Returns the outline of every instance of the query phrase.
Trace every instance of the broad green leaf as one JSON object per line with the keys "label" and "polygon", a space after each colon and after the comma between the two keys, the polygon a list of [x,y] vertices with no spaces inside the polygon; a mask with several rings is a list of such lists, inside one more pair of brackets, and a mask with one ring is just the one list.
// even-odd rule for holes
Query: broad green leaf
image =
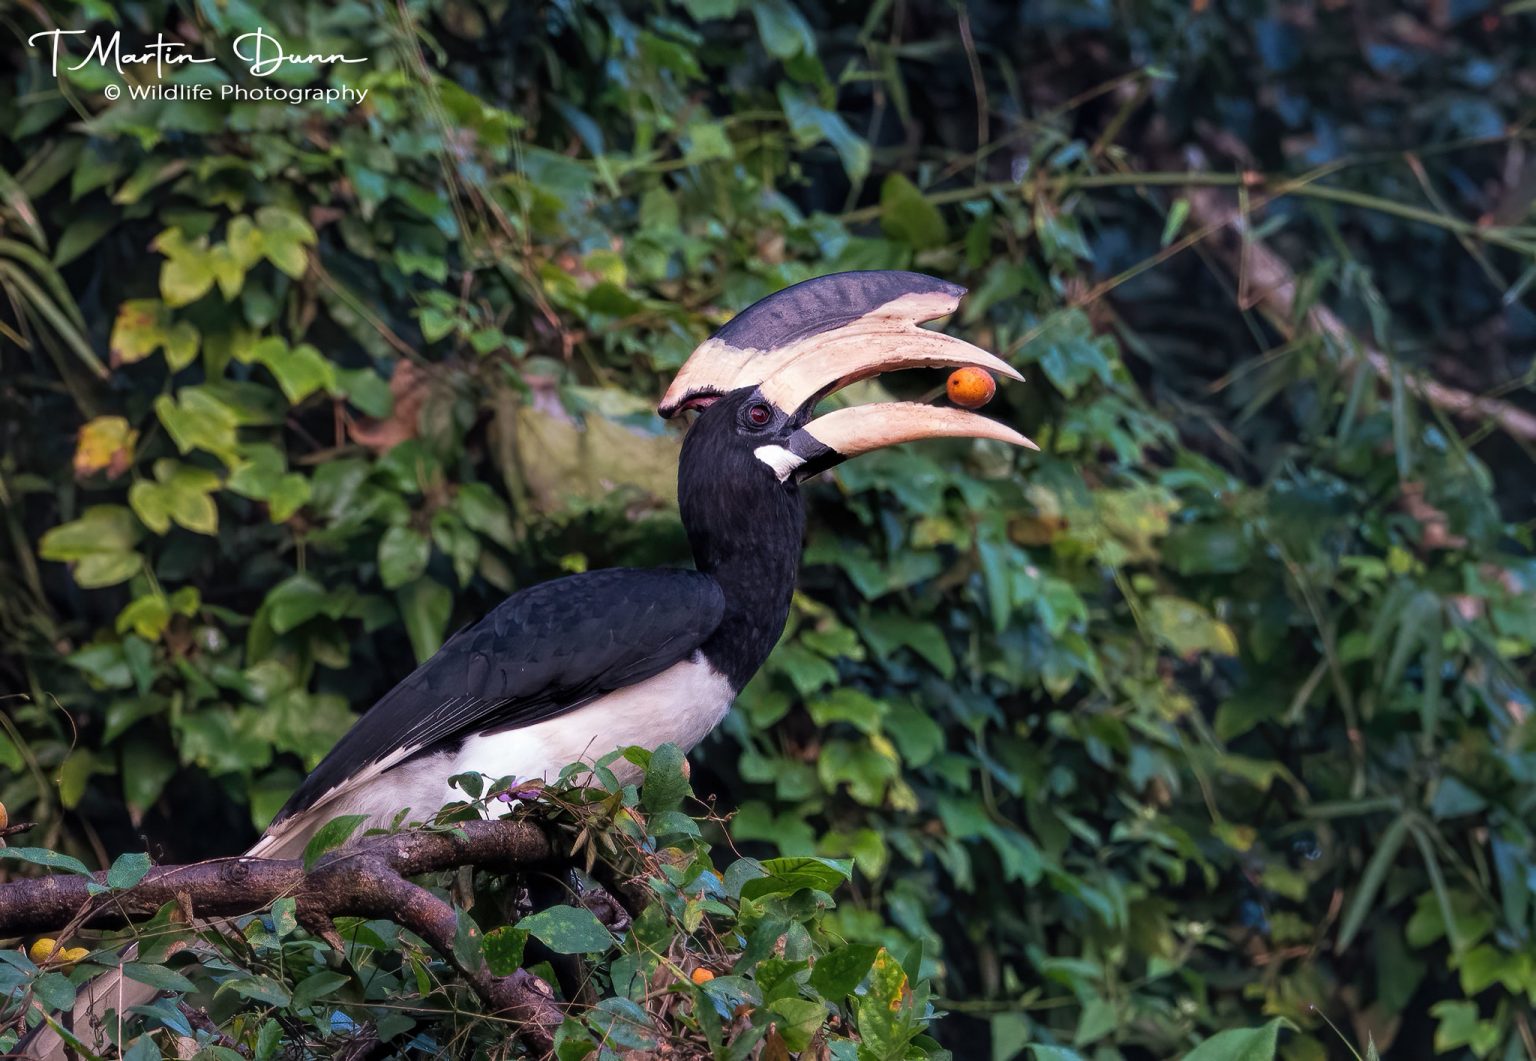
{"label": "broad green leaf", "polygon": [[97,555],[127,554],[141,537],[137,523],[128,509],[118,505],[96,505],[88,508],[78,519],[54,528],[42,535],[38,553],[44,560],[74,561]]}
{"label": "broad green leaf", "polygon": [[365,814],[352,814],[337,817],[320,827],[309,840],[304,850],[303,859],[306,870],[311,869],[322,856],[345,845],[368,818]]}
{"label": "broad green leaf", "polygon": [[108,870],[106,882],[109,887],[115,889],[129,888],[139,883],[149,871],[152,864],[148,854],[141,852],[129,852],[119,856]]}
{"label": "broad green leaf", "polygon": [[605,998],[595,1006],[589,1019],[594,1028],[602,1035],[604,1043],[611,1048],[620,1048],[626,1051],[654,1051],[660,1043],[655,1026],[646,1011],[633,1001],[623,998]]}
{"label": "broad green leaf", "polygon": [[442,645],[453,603],[452,592],[431,578],[421,578],[401,588],[397,594],[399,608],[418,661],[425,661]]}
{"label": "broad green leaf", "polygon": [[770,1004],[769,1010],[781,1019],[776,1025],[788,1048],[793,1051],[804,1051],[812,1037],[822,1026],[829,1014],[823,1003],[796,997],[783,997],[775,1000]]}
{"label": "broad green leaf", "polygon": [[145,984],[160,991],[177,992],[185,992],[194,990],[195,986],[187,977],[163,965],[143,962],[127,962],[122,967],[123,973],[128,979]]}
{"label": "broad green leaf", "polygon": [[509,975],[521,966],[526,943],[529,933],[521,928],[504,925],[485,933],[482,950],[491,974],[498,976]]}
{"label": "broad green leaf", "polygon": [[351,982],[351,977],[342,973],[328,970],[323,970],[311,974],[298,982],[292,989],[291,1006],[295,1009],[302,1009],[311,1005],[318,1000],[328,997]]}
{"label": "broad green leaf", "polygon": [[77,807],[83,797],[90,779],[95,770],[96,762],[95,754],[88,748],[75,748],[58,768],[57,778],[60,801],[64,807],[71,810]]}
{"label": "broad green leaf", "polygon": [[689,779],[685,776],[686,760],[683,752],[674,744],[666,743],[653,750],[641,790],[641,805],[651,813],[675,810],[690,792]]}
{"label": "broad green leaf", "polygon": [[316,238],[313,228],[297,213],[282,207],[266,206],[256,211],[255,224],[260,233],[262,254],[280,270],[295,279],[302,278],[307,268],[307,254],[305,248],[313,244]]}
{"label": "broad green leaf", "polygon": [[312,345],[306,343],[290,347],[279,338],[263,340],[255,349],[253,357],[270,370],[290,403],[297,404],[318,390],[335,391],[337,384],[335,369]]}
{"label": "broad green leaf", "polygon": [[540,911],[522,919],[516,927],[537,939],[557,954],[570,954],[598,953],[609,950],[616,942],[613,936],[591,911],[581,907],[559,905]]}
{"label": "broad green leaf", "polygon": [[803,53],[812,55],[815,50],[815,35],[792,0],[760,0],[750,6],[756,21],[761,42],[770,55],[781,60],[791,59]]}
{"label": "broad green leaf", "polygon": [[174,396],[163,395],[154,401],[157,415],[181,453],[185,454],[200,449],[219,457],[232,467],[238,463],[236,430],[239,422],[238,414],[204,387],[183,387]]}
{"label": "broad green leaf", "polygon": [[910,245],[918,251],[941,246],[949,240],[949,233],[942,214],[927,200],[919,189],[904,175],[893,172],[887,176],[881,187],[880,204],[881,223],[887,234]]}
{"label": "broad green leaf", "polygon": [[243,997],[259,1003],[281,1007],[289,1005],[292,997],[288,988],[277,980],[261,975],[242,976],[229,981],[220,987],[220,992],[228,988]]}
{"label": "broad green leaf", "polygon": [[812,969],[810,979],[811,986],[829,1001],[839,1002],[857,988],[871,968],[879,949],[876,945],[851,943],[830,952],[817,960]]}
{"label": "broad green leaf", "polygon": [[280,939],[286,937],[298,928],[296,900],[291,895],[275,900],[270,910],[274,933]]}
{"label": "broad green leaf", "polygon": [[911,989],[901,964],[882,947],[874,960],[867,989],[857,1004],[857,1027],[862,1040],[873,1050],[876,1057],[889,1058],[904,1056],[901,1052],[909,1036],[911,1017]]}
{"label": "broad green leaf", "polygon": [[10,859],[87,876],[92,872],[83,863],[74,857],[40,848],[30,847],[7,847],[0,850],[0,859]]}
{"label": "broad green leaf", "polygon": [[789,895],[803,889],[831,892],[851,877],[852,865],[850,861],[810,857],[786,857],[763,860],[759,865],[766,875],[746,882],[742,885],[740,893],[743,899],[755,899],[776,895]]}
{"label": "broad green leaf", "polygon": [[1232,1029],[1220,1032],[1207,1039],[1184,1056],[1184,1061],[1271,1061],[1276,1055],[1279,1030],[1293,1026],[1285,1018],[1277,1018],[1260,1027],[1249,1029]]}
{"label": "broad green leaf", "polygon": [[75,986],[60,972],[46,972],[32,982],[32,990],[38,1001],[51,1010],[66,1011],[74,1004],[76,996]]}
{"label": "broad green leaf", "polygon": [[420,579],[425,570],[431,554],[431,542],[426,536],[408,526],[393,526],[386,531],[379,543],[378,558],[381,579],[386,589],[396,589]]}

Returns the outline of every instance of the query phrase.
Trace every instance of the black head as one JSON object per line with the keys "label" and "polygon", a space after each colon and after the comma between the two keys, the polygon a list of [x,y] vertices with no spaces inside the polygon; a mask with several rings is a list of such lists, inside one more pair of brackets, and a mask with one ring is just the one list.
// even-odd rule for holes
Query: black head
{"label": "black head", "polygon": [[751,526],[772,527],[781,534],[792,528],[797,544],[802,517],[794,476],[779,474],[786,464],[788,448],[808,418],[808,410],[786,412],[764,398],[757,387],[746,387],[725,395],[696,400],[697,417],[685,436],[679,463],[679,501],[684,523],[690,530],[729,523],[746,525],[745,538],[758,539]]}

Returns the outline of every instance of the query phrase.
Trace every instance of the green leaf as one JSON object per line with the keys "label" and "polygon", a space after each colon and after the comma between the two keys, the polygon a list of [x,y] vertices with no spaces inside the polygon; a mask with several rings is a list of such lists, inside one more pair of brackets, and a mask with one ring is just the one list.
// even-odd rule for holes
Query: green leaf
{"label": "green leaf", "polygon": [[805,1050],[814,1034],[821,1028],[829,1013],[823,1003],[795,997],[784,997],[774,1000],[769,1007],[770,1011],[782,1019],[776,1023],[779,1031],[789,1049],[796,1052]]}
{"label": "green leaf", "polygon": [[841,115],[816,105],[809,94],[787,82],[781,82],[776,90],[797,145],[803,149],[825,140],[831,143],[851,180],[860,181],[867,175],[870,164],[870,148],[866,141],[853,132]]}
{"label": "green leaf", "polygon": [[452,592],[433,579],[423,578],[402,587],[397,594],[397,601],[418,662],[425,662],[442,644],[453,602]]}
{"label": "green leaf", "polygon": [[151,740],[144,736],[134,735],[125,740],[122,753],[121,771],[124,799],[130,809],[140,814],[148,812],[159,798],[168,782],[179,771],[179,765],[174,757],[161,742]]}
{"label": "green leaf", "polygon": [[389,528],[381,538],[378,549],[378,560],[381,578],[385,588],[396,589],[420,579],[425,570],[431,554],[431,542],[426,536],[408,526],[394,526]]}
{"label": "green leaf", "polygon": [[627,1051],[654,1051],[660,1044],[651,1018],[642,1007],[627,998],[605,998],[594,1007],[589,1018],[592,1025],[602,1036],[605,1044],[611,1048],[621,1048]]}
{"label": "green leaf", "polygon": [[868,986],[857,1007],[857,1027],[863,1042],[873,1049],[876,1057],[895,1058],[904,1056],[904,1049],[909,1037],[911,993],[907,977],[900,963],[882,947],[874,960]]}
{"label": "green leaf", "polygon": [[173,307],[188,305],[201,299],[212,287],[216,279],[214,255],[210,252],[206,235],[190,241],[180,229],[173,228],[162,232],[153,244],[154,249],[165,255],[167,260],[162,264],[159,285],[161,296],[166,305]]}
{"label": "green leaf", "polygon": [[829,953],[817,960],[811,971],[810,985],[829,1001],[839,1002],[857,988],[871,968],[880,948],[870,944],[851,943]]}
{"label": "green leaf", "polygon": [[63,974],[56,972],[46,972],[33,981],[32,990],[38,1001],[51,1010],[63,1011],[68,1010],[73,1006],[76,996],[76,988]]}
{"label": "green leaf", "polygon": [[881,187],[880,212],[882,227],[891,238],[905,242],[917,250],[925,250],[944,245],[950,239],[947,226],[941,213],[908,178],[899,173],[893,172],[887,176]]}
{"label": "green leaf", "polygon": [[746,881],[742,886],[740,894],[743,899],[756,899],[776,895],[789,895],[803,889],[817,890],[829,893],[848,880],[852,873],[852,861],[813,857],[783,857],[764,860],[759,864],[766,876]]}
{"label": "green leaf", "polygon": [[328,970],[322,970],[308,976],[296,984],[292,991],[291,1006],[295,1009],[303,1009],[316,1001],[330,996],[340,988],[351,982],[351,977],[341,973]]}
{"label": "green leaf", "polygon": [[653,750],[641,790],[641,803],[645,810],[655,813],[677,809],[690,791],[689,781],[684,773],[686,758],[683,752],[674,744],[666,743]]}
{"label": "green leaf", "polygon": [[159,460],[154,467],[155,481],[141,480],[133,484],[128,495],[130,505],[143,523],[157,534],[165,535],[173,521],[189,530],[208,535],[217,534],[218,514],[212,494],[222,485],[217,475],[205,469],[171,460]]}
{"label": "green leaf", "polygon": [[106,881],[109,888],[116,889],[129,888],[139,883],[150,870],[152,864],[149,854],[140,852],[128,852],[118,857],[108,870]]}
{"label": "green leaf", "polygon": [[267,610],[267,618],[278,635],[288,633],[312,618],[327,613],[334,598],[315,578],[307,574],[297,574],[286,579],[268,592],[263,605]]}
{"label": "green leaf", "polygon": [[1152,599],[1145,612],[1147,627],[1157,640],[1183,659],[1191,659],[1201,654],[1236,655],[1238,650],[1236,638],[1229,626],[1213,617],[1207,609],[1190,600],[1169,596],[1160,596]]}
{"label": "green leaf", "polygon": [[367,815],[361,814],[338,816],[319,828],[307,843],[303,854],[304,866],[306,871],[312,868],[319,859],[327,853],[343,846],[367,819]]}
{"label": "green leaf", "polygon": [[274,901],[270,910],[274,934],[280,939],[284,938],[298,929],[296,901],[292,896],[286,896]]}
{"label": "green leaf", "polygon": [[256,1002],[280,1007],[289,1005],[292,997],[287,987],[275,980],[262,975],[251,975],[228,981],[219,990],[230,989],[243,997]]}
{"label": "green leaf", "polygon": [[781,60],[791,59],[802,54],[813,54],[815,50],[815,36],[799,10],[788,0],[757,0],[750,6],[756,21],[761,42],[770,55]]}
{"label": "green leaf", "polygon": [[43,559],[72,563],[75,580],[83,588],[99,588],[117,584],[139,573],[144,562],[133,549],[140,536],[139,525],[129,508],[115,505],[100,505],[87,508],[80,518],[47,531],[40,540],[38,552]]}
{"label": "green leaf", "polygon": [[0,858],[21,861],[53,869],[89,876],[91,872],[84,863],[73,857],[41,848],[27,847],[7,847],[0,850]]}
{"label": "green leaf", "polygon": [[65,808],[70,809],[77,807],[83,797],[90,779],[95,770],[95,755],[87,748],[77,748],[68,755],[58,770],[58,784],[60,801]]}
{"label": "green leaf", "polygon": [[315,243],[317,237],[308,222],[295,212],[278,206],[266,206],[256,211],[255,224],[260,231],[262,252],[273,265],[293,279],[301,279],[307,268],[306,247]]}
{"label": "green leaf", "polygon": [[205,387],[182,387],[174,398],[169,395],[161,395],[155,402],[156,414],[183,455],[199,448],[216,456],[233,468],[239,461],[236,432],[239,421],[236,411],[217,398]]}
{"label": "green leaf", "polygon": [[253,351],[253,357],[272,372],[285,396],[291,404],[297,404],[318,390],[335,391],[337,387],[336,369],[316,348],[307,343],[291,347],[276,337],[259,342]]}
{"label": "green leaf", "polygon": [[509,975],[521,966],[529,933],[521,928],[503,925],[485,934],[482,949],[490,972],[497,976]]}
{"label": "green leaf", "polygon": [[1498,1043],[1501,1033],[1499,1022],[1481,1019],[1477,1003],[1463,1000],[1442,1000],[1431,1006],[1429,1011],[1439,1022],[1434,1035],[1434,1052],[1444,1054],[1463,1046],[1469,1047],[1478,1058],[1486,1057]]}
{"label": "green leaf", "polygon": [[1376,898],[1407,837],[1408,821],[1407,816],[1400,816],[1391,823],[1381,835],[1374,852],[1361,877],[1359,885],[1342,920],[1335,951],[1343,953],[1353,941],[1365,918],[1375,908]]}
{"label": "green leaf", "polygon": [[187,992],[195,989],[193,982],[183,975],[163,965],[140,962],[128,962],[121,967],[124,976],[134,981],[154,988],[158,991],[177,992]]}
{"label": "green leaf", "polygon": [[1182,229],[1190,211],[1190,203],[1186,198],[1180,197],[1173,202],[1163,228],[1160,242],[1160,246],[1165,247],[1172,243],[1174,239]]}
{"label": "green leaf", "polygon": [[1089,1000],[1083,1007],[1073,1039],[1073,1046],[1081,1047],[1092,1044],[1111,1032],[1120,1024],[1119,1011],[1114,1003],[1101,997],[1096,997]]}
{"label": "green leaf", "polygon": [[584,908],[560,905],[543,910],[522,919],[516,927],[539,940],[557,954],[570,954],[598,953],[609,950],[616,942],[613,936],[591,911]]}
{"label": "green leaf", "polygon": [[1232,1029],[1220,1032],[1207,1039],[1186,1055],[1183,1061],[1271,1061],[1276,1055],[1279,1029],[1294,1027],[1286,1018],[1276,1018],[1261,1027],[1252,1029]]}

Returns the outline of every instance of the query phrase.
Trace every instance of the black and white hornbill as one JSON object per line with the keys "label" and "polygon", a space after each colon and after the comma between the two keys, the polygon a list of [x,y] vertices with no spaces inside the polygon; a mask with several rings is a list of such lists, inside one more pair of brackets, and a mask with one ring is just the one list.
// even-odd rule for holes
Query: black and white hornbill
{"label": "black and white hornbill", "polygon": [[[679,506],[697,569],[606,569],[570,576],[523,589],[454,637],[361,717],[303,783],[249,854],[295,858],[317,827],[342,814],[365,814],[371,825],[387,826],[403,810],[420,821],[459,797],[447,779],[466,772],[534,779],[631,744],[694,746],[722,720],[738,692],[763,663],[784,628],[796,579],[805,517],[798,483],[851,457],[891,444],[942,436],[982,437],[1033,448],[1033,443],[1006,425],[958,408],[899,402],[844,408],[813,419],[816,404],[834,390],[885,371],[917,367],[974,367],[1020,379],[1004,361],[961,340],[918,325],[955,311],[964,288],[912,272],[875,271],[832,274],[794,285],[751,305],[693,352],[658,407],[662,417],[698,411],[684,441],[679,466]],[[112,1006],[110,994],[87,993]]]}

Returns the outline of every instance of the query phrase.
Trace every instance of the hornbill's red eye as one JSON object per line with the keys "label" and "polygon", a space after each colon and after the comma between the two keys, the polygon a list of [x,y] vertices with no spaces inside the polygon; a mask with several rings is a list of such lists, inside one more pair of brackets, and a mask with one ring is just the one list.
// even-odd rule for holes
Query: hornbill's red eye
{"label": "hornbill's red eye", "polygon": [[772,410],[767,404],[758,403],[748,407],[747,416],[751,424],[759,427],[768,425],[772,418]]}

